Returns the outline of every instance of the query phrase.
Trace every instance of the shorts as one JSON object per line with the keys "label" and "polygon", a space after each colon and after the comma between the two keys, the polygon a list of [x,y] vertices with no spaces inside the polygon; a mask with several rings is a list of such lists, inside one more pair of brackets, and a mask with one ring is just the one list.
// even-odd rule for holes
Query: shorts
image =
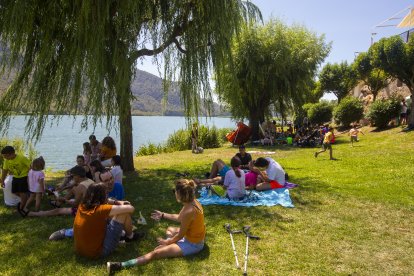
{"label": "shorts", "polygon": [[204,240],[198,243],[192,243],[187,240],[184,238],[183,238],[177,242],[177,244],[180,248],[183,254],[183,256],[187,256],[195,254],[200,252],[204,247]]}
{"label": "shorts", "polygon": [[230,169],[227,165],[223,165],[225,166],[218,172],[218,175],[222,177],[223,178],[224,178],[226,174]]}
{"label": "shorts", "polygon": [[281,184],[275,180],[272,180],[269,182],[271,189],[283,188],[285,186]]}
{"label": "shorts", "polygon": [[12,184],[12,193],[16,194],[17,193],[25,193],[29,192],[28,183],[28,177],[26,176],[21,178],[13,177]]}
{"label": "shorts", "polygon": [[113,252],[116,248],[118,245],[124,226],[120,223],[114,220],[109,220],[109,221],[106,228],[106,232],[103,244],[103,247],[101,255],[103,257],[107,256]]}
{"label": "shorts", "polygon": [[351,142],[358,142],[357,136],[351,136]]}
{"label": "shorts", "polygon": [[327,150],[328,149],[332,149],[332,147],[330,143],[323,143],[322,146],[323,149]]}

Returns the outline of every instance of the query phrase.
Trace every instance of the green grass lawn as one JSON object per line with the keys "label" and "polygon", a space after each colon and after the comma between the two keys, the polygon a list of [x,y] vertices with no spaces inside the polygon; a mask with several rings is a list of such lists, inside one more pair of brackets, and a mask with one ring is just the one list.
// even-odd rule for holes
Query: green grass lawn
{"label": "green grass lawn", "polygon": [[[236,270],[229,237],[223,227],[224,223],[230,223],[236,228],[251,224],[253,234],[260,236],[262,240],[250,242],[249,271],[250,275],[328,275],[332,274],[349,275],[408,275],[414,272],[414,204],[414,132],[402,133],[400,127],[378,133],[364,127],[365,134],[352,149],[348,141],[348,136],[342,135],[333,147],[337,161],[330,161],[327,153],[321,154],[316,160],[313,156],[314,149],[293,148],[284,146],[263,149],[255,148],[247,150],[275,150],[273,157],[289,172],[290,181],[300,185],[290,192],[295,208],[271,207],[253,207],[205,206],[205,212],[207,228],[206,248],[195,257],[157,261],[142,267],[135,267],[123,271],[118,275],[241,275],[240,271]],[[135,162],[139,175],[129,175],[125,182],[126,196],[147,219],[149,225],[139,228],[149,233],[144,240],[119,248],[110,258],[92,261],[74,255],[72,240],[49,242],[47,237],[56,230],[71,226],[73,217],[31,218],[22,219],[13,209],[0,207],[0,275],[102,275],[106,273],[104,265],[107,260],[118,261],[130,259],[153,249],[156,245],[156,237],[160,236],[169,224],[165,220],[158,224],[150,221],[149,214],[154,208],[168,212],[178,212],[181,206],[176,202],[171,190],[176,172],[189,171],[194,177],[199,177],[209,170],[210,163],[218,158],[229,161],[237,149],[228,146],[219,149],[205,150],[204,154],[194,155],[189,151],[136,158]],[[235,241],[241,263],[244,251],[245,237],[237,234]],[[46,202],[42,208],[49,208]]]}

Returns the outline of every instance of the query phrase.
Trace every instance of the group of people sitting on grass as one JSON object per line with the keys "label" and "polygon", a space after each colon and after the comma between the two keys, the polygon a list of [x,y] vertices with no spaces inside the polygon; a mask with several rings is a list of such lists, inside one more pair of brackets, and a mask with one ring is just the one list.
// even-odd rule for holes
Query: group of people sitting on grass
{"label": "group of people sitting on grass", "polygon": [[[323,141],[324,135],[328,132],[329,124],[321,125],[312,125],[306,122],[303,124],[298,124],[293,127],[291,122],[286,124],[288,125],[284,128],[277,126],[275,121],[270,122],[264,122],[262,126],[263,134],[263,138],[259,141],[263,146],[268,145],[272,146],[279,144],[290,145],[302,147],[313,147],[321,145]],[[335,136],[333,136],[331,143],[335,143]]]}
{"label": "group of people sitting on grass", "polygon": [[246,195],[246,190],[254,190],[262,191],[285,187],[284,186],[287,179],[287,175],[281,165],[271,158],[269,157],[261,157],[253,161],[251,155],[247,153],[244,145],[239,146],[239,152],[230,161],[230,166],[226,165],[224,161],[220,159],[213,162],[210,172],[206,175],[208,179],[194,179],[195,183],[200,186],[207,186],[214,190],[214,186],[210,185],[221,185],[226,191],[225,196],[230,200],[243,200]]}
{"label": "group of people sitting on grass", "polygon": [[[84,143],[84,155],[77,156],[77,165],[67,171],[63,183],[54,189],[49,190],[50,195],[54,199],[50,202],[56,208],[45,211],[39,211],[43,194],[47,191],[45,183],[45,160],[41,157],[37,158],[31,162],[24,155],[18,154],[12,146],[6,146],[0,151],[4,160],[2,169],[1,184],[4,189],[6,176],[12,176],[11,185],[12,193],[20,197],[20,201],[17,206],[17,211],[24,217],[28,216],[39,217],[57,215],[72,215],[74,219],[73,228],[59,230],[51,235],[50,240],[58,240],[68,236],[73,237],[76,253],[87,258],[96,258],[109,256],[115,249],[121,241],[130,242],[142,237],[142,233],[133,231],[133,218],[134,208],[129,201],[124,200],[124,192],[113,194],[117,183],[122,186],[123,171],[120,162],[120,158],[116,153],[116,147],[107,147],[113,150],[110,159],[105,159],[108,155],[103,142],[110,139],[105,138],[101,145],[92,134],[89,143]],[[107,268],[110,274],[124,267],[135,265],[142,265],[159,258],[186,256],[197,253],[203,249],[206,232],[203,209],[195,196],[196,185],[193,180],[180,179],[175,182],[174,192],[176,200],[183,205],[179,214],[172,214],[154,210],[150,217],[157,220],[165,219],[180,223],[180,227],[168,227],[166,231],[166,238],[158,238],[158,245],[153,251],[126,262],[107,262]],[[30,203],[36,199],[35,211],[30,211]]]}
{"label": "group of people sitting on grass", "polygon": [[[125,200],[122,184],[123,175],[120,156],[116,155],[115,143],[100,144],[92,134],[89,143],[84,143],[84,154],[77,156],[76,165],[67,171],[63,183],[54,189],[46,189],[44,171],[45,161],[41,156],[30,162],[25,156],[16,153],[13,147],[7,146],[0,151],[4,160],[1,181],[3,187],[7,175],[12,175],[12,192],[21,198],[16,210],[23,216],[40,217],[58,215],[70,215],[74,217],[73,228],[62,229],[52,234],[50,240],[58,240],[67,237],[73,237],[76,253],[87,258],[105,257],[111,254],[122,241],[128,243],[140,238],[144,235],[133,230],[133,218],[134,208],[129,201]],[[203,209],[195,195],[197,187],[204,184],[223,184],[227,191],[227,197],[232,200],[239,200],[243,198],[247,189],[265,190],[282,187],[286,178],[283,168],[271,158],[259,158],[253,162],[251,155],[245,151],[244,146],[240,146],[239,151],[231,160],[230,167],[220,160],[214,162],[208,178],[203,180],[177,179],[174,184],[174,194],[177,201],[184,206],[177,215],[154,210],[150,216],[155,220],[167,219],[179,223],[179,227],[167,227],[166,236],[158,238],[158,246],[151,252],[124,262],[107,262],[107,269],[109,273],[134,265],[142,265],[159,258],[186,256],[198,253],[203,249],[206,232]],[[51,202],[55,209],[40,211],[42,195],[48,190]],[[31,201],[36,201],[35,211],[30,209]],[[108,160],[108,150],[102,150],[105,146],[112,151]],[[117,183],[122,187],[122,192],[116,191]],[[114,140],[108,136],[103,141]],[[29,200],[26,199],[29,192]]]}

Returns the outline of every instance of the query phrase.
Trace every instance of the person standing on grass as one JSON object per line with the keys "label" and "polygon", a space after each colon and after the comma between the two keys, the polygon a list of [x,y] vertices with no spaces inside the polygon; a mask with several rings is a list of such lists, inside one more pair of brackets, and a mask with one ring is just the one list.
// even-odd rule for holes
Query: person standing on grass
{"label": "person standing on grass", "polygon": [[191,134],[192,146],[192,153],[198,153],[197,145],[199,132],[198,131],[198,127],[197,123],[193,123],[192,128]]}
{"label": "person standing on grass", "polygon": [[179,214],[169,214],[156,210],[152,213],[151,217],[156,220],[165,219],[180,223],[180,227],[168,227],[166,231],[167,239],[162,238],[158,238],[159,245],[152,251],[142,256],[123,262],[107,262],[107,269],[110,274],[127,267],[146,264],[154,260],[164,258],[179,257],[192,255],[200,252],[204,247],[204,242],[206,231],[204,220],[204,214],[202,206],[195,198],[195,192],[196,184],[191,180],[181,179],[176,181],[174,192],[177,201],[184,205]]}
{"label": "person standing on grass", "polygon": [[[41,200],[42,196],[45,191],[45,175],[43,171],[45,167],[45,162],[42,156],[33,161],[30,170],[28,174],[28,183],[30,192],[30,196],[25,206],[26,211],[34,199],[35,201],[35,211],[39,211],[40,209]],[[22,211],[26,213],[23,209]]]}
{"label": "person standing on grass", "polygon": [[333,137],[333,128],[329,126],[328,130],[329,131],[325,133],[322,145],[322,150],[318,152],[317,153],[316,151],[314,155],[316,159],[320,153],[325,152],[328,148],[329,150],[330,160],[335,160],[335,158],[333,158],[331,141]]}
{"label": "person standing on grass", "polygon": [[31,163],[28,158],[20,154],[16,154],[15,149],[11,146],[5,146],[1,151],[2,156],[4,160],[1,179],[1,185],[3,189],[5,186],[4,182],[8,174],[13,175],[12,186],[12,193],[17,195],[20,199],[20,203],[16,206],[19,214],[26,204],[27,200],[27,193],[29,192],[28,181],[28,175]]}
{"label": "person standing on grass", "polygon": [[405,99],[402,99],[401,103],[400,106],[401,104],[400,121],[400,125],[406,125],[407,123],[407,115],[408,107],[405,101]]}
{"label": "person standing on grass", "polygon": [[353,126],[349,132],[348,134],[350,137],[351,145],[353,148],[353,142],[358,142],[358,134],[360,133],[364,135],[365,135],[362,131],[357,129],[356,125],[353,125]]}

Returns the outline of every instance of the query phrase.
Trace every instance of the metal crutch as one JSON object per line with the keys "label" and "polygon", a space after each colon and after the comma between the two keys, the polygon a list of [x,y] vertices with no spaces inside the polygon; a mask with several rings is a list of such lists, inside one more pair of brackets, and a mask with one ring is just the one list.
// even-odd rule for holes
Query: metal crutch
{"label": "metal crutch", "polygon": [[252,239],[258,240],[261,239],[257,236],[254,236],[250,234],[250,226],[244,226],[243,229],[243,231],[246,236],[246,250],[245,257],[244,270],[243,275],[245,276],[247,275],[247,271],[248,255],[248,249],[249,241],[250,237]]}
{"label": "metal crutch", "polygon": [[240,269],[240,267],[239,263],[236,249],[234,244],[233,235],[234,234],[242,233],[242,231],[240,230],[231,230],[231,225],[228,223],[227,223],[223,226],[230,235],[232,247],[235,258],[236,264],[237,269]]}

